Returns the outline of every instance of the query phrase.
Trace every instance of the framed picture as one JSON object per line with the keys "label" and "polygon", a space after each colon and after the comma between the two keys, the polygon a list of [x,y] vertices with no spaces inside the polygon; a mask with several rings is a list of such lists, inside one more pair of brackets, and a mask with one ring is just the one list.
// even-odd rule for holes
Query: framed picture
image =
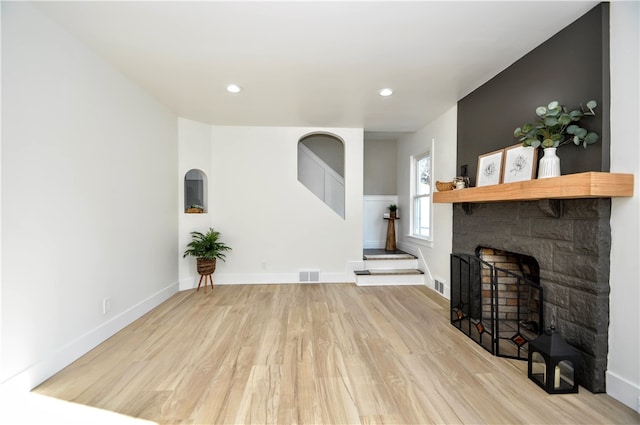
{"label": "framed picture", "polygon": [[503,176],[503,183],[525,181],[533,179],[535,176],[537,161],[537,148],[527,147],[522,146],[522,144],[518,144],[504,149],[505,153],[505,158]]}
{"label": "framed picture", "polygon": [[479,156],[478,161],[478,166],[476,184],[477,187],[493,185],[501,183],[503,158],[504,154],[504,148],[496,151],[485,154]]}

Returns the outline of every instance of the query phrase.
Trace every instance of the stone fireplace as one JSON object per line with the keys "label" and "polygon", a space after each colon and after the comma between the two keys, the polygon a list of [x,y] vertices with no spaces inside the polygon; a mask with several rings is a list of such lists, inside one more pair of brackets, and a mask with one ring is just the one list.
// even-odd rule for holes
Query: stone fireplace
{"label": "stone fireplace", "polygon": [[557,331],[572,345],[580,351],[583,363],[578,383],[593,392],[604,392],[608,344],[609,300],[610,211],[611,203],[609,198],[580,199],[462,204],[454,204],[453,243],[453,252],[474,255],[479,248],[486,247],[532,257],[537,260],[539,267],[539,282],[543,289],[544,304],[543,319],[545,329],[554,323]]}

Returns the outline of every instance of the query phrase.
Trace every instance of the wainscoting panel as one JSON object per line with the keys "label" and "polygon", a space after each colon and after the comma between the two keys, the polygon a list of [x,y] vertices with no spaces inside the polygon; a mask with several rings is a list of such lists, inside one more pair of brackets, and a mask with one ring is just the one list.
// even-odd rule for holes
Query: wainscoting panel
{"label": "wainscoting panel", "polygon": [[[369,249],[384,248],[386,243],[387,221],[383,219],[383,215],[388,212],[388,205],[398,203],[398,199],[397,195],[364,195],[363,221],[364,229],[363,235],[364,235],[363,245],[364,249]],[[401,217],[399,210],[397,216]]]}

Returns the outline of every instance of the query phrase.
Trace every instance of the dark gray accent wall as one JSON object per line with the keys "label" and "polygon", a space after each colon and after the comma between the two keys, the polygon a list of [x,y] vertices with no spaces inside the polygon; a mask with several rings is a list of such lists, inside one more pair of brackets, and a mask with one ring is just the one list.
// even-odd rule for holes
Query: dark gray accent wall
{"label": "dark gray accent wall", "polygon": [[609,145],[610,141],[609,116],[610,93],[609,82],[609,8],[607,3],[602,3],[542,44],[485,84],[458,102],[458,134],[457,155],[458,173],[462,164],[468,164],[468,174],[475,186],[478,155],[519,143],[513,136],[513,130],[527,122],[534,122],[536,106],[545,106],[551,101],[556,100],[571,109],[594,98],[598,103],[595,117],[584,118],[581,122],[588,130],[597,132],[600,136],[600,142],[585,149],[571,145],[562,146],[557,152],[561,159],[562,175],[586,171],[609,171]]}

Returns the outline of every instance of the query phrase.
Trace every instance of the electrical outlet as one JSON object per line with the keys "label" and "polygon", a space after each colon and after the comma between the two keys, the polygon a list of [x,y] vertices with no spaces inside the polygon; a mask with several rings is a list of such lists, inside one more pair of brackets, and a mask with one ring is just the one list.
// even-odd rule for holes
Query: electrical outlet
{"label": "electrical outlet", "polygon": [[103,299],[103,314],[106,314],[110,312],[111,310],[111,301],[110,297],[108,297]]}

